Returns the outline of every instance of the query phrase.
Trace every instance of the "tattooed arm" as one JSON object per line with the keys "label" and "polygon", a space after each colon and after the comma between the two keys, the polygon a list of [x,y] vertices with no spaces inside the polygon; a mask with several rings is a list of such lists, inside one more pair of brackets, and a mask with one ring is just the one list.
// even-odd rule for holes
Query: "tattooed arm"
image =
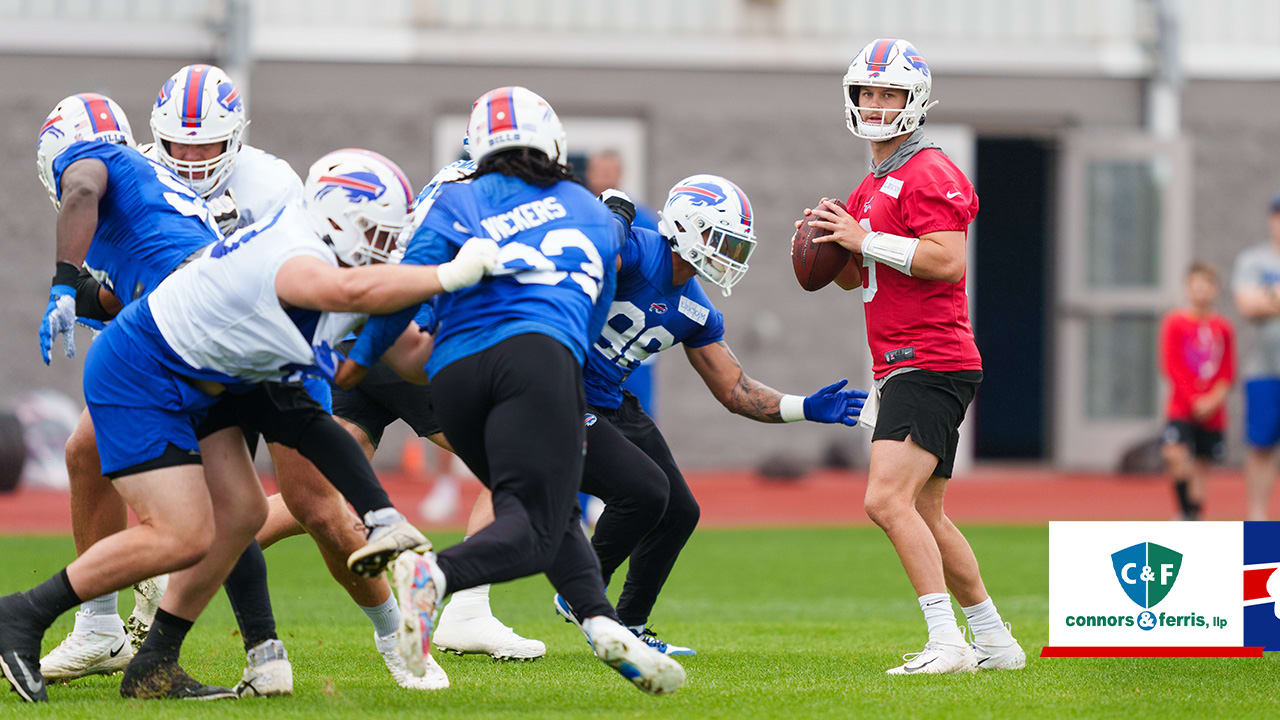
{"label": "tattooed arm", "polygon": [[753,379],[744,372],[740,363],[723,340],[700,347],[685,347],[688,359],[695,370],[702,378],[712,393],[729,411],[757,421],[769,423],[782,423],[779,404],[784,394]]}

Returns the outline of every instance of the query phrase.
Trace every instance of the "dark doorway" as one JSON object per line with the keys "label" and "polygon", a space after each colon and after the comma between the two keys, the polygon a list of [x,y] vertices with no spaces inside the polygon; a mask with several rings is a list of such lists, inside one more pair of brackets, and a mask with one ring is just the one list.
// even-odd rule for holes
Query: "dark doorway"
{"label": "dark doorway", "polygon": [[1039,139],[1011,138],[978,139],[976,185],[981,200],[977,224],[972,299],[975,335],[984,363],[984,380],[976,405],[975,456],[980,459],[1040,459],[1047,456],[1049,349],[1052,340],[1048,321],[1051,298],[1049,263],[1052,256],[1050,191],[1054,157],[1052,143]]}

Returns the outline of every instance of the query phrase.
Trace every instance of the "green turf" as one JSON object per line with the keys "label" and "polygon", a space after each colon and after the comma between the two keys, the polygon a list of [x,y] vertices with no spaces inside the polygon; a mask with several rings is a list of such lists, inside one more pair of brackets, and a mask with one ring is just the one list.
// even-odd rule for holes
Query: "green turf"
{"label": "green turf", "polygon": [[[371,625],[327,575],[313,546],[305,537],[289,540],[267,551],[276,615],[295,670],[295,697],[198,705],[120,700],[117,678],[96,678],[50,687],[51,703],[43,707],[22,706],[13,693],[0,696],[0,716],[88,718],[126,711],[118,717],[400,717],[416,719],[498,717],[600,718],[1053,717],[1240,717],[1274,712],[1277,659],[1191,660],[1187,659],[1045,660],[1034,657],[1047,639],[1047,532],[1041,528],[985,527],[967,529],[994,597],[1031,657],[1027,670],[961,676],[888,678],[882,673],[902,652],[918,650],[925,636],[918,606],[887,541],[875,528],[728,531],[700,530],[687,547],[652,620],[663,635],[700,651],[686,661],[688,684],[674,696],[646,697],[593,658],[579,632],[553,615],[550,586],[538,577],[495,588],[492,601],[497,615],[526,635],[546,640],[549,657],[534,663],[506,664],[479,657],[440,657],[453,687],[437,693],[407,692],[394,686],[373,649]],[[229,606],[219,595],[187,641],[182,661],[193,676],[229,686],[238,680],[243,657]],[[0,592],[28,587],[55,571],[73,552],[69,538],[0,537]],[[69,613],[46,636],[47,651],[71,628]],[[438,546],[458,538],[438,535]]]}

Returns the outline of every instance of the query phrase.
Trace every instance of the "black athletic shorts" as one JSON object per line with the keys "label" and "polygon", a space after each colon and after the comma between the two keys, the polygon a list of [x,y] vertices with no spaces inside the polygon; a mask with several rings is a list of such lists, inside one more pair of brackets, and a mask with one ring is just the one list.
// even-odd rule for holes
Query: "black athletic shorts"
{"label": "black athletic shorts", "polygon": [[[425,438],[442,431],[437,421],[430,386],[413,384],[400,377],[391,367],[380,361],[371,367],[362,382],[351,390],[344,390],[333,384],[333,414],[361,428],[375,448],[379,445],[386,427],[399,419],[407,423],[419,437]],[[349,353],[354,341],[348,341],[337,347],[344,355]]]}
{"label": "black athletic shorts", "polygon": [[202,463],[202,458],[199,451],[191,451],[180,448],[171,443],[166,443],[166,447],[160,456],[135,465],[104,474],[111,480],[163,468]]}
{"label": "black athletic shorts", "polygon": [[[201,439],[227,427],[240,426],[249,440],[249,433],[259,434],[269,442],[281,444],[293,448],[298,448],[300,433],[318,416],[329,417],[324,407],[309,394],[303,384],[296,383],[261,383],[246,393],[236,394],[226,392],[210,409],[204,420],[197,426],[196,437]],[[256,446],[255,439],[250,447]]]}
{"label": "black athletic shorts", "polygon": [[909,435],[915,443],[937,457],[939,461],[932,475],[948,478],[952,475],[959,438],[958,429],[965,416],[967,407],[973,399],[982,380],[982,372],[977,370],[945,372],[915,370],[890,377],[882,387],[877,420],[872,439],[905,440]]}
{"label": "black athletic shorts", "polygon": [[1221,461],[1225,455],[1224,435],[1222,431],[1210,430],[1199,424],[1188,420],[1170,420],[1165,429],[1163,437],[1165,444],[1180,444],[1188,446],[1194,457],[1214,461]]}

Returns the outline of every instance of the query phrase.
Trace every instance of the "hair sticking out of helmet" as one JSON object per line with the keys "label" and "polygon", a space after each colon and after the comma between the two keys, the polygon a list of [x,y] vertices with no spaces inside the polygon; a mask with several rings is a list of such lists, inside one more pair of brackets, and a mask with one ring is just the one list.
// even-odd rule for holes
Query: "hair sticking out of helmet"
{"label": "hair sticking out of helmet", "polygon": [[469,149],[470,157],[478,163],[492,153],[515,148],[530,148],[541,152],[554,162],[563,163],[567,158],[565,131],[555,111],[545,99],[524,87],[508,86],[489,91],[475,101],[468,123],[466,145]]}
{"label": "hair sticking out of helmet", "polygon": [[[857,137],[873,141],[883,141],[912,132],[923,124],[927,111],[936,105],[937,101],[930,102],[931,82],[930,70],[922,55],[905,39],[876,39],[863,48],[851,63],[843,79],[843,91],[847,128]],[[877,109],[873,111],[859,107],[859,93],[863,87],[893,88],[902,91],[907,98],[903,109]],[[879,120],[872,122],[864,119],[864,115],[879,115]]]}
{"label": "hair sticking out of helmet", "polygon": [[133,146],[134,142],[129,122],[123,110],[114,100],[97,93],[79,93],[63,99],[54,107],[40,127],[37,138],[37,174],[56,208],[60,207],[59,192],[53,177],[53,160],[73,144],[80,141],[96,141]]}
{"label": "hair sticking out of helmet", "polygon": [[[236,157],[242,145],[242,135],[248,123],[242,97],[239,90],[226,73],[216,66],[197,64],[181,68],[162,85],[153,108],[150,122],[158,158],[198,193],[207,198],[212,196],[225,184],[234,168]],[[214,149],[185,149],[177,146],[216,146]]]}
{"label": "hair sticking out of helmet", "polygon": [[735,184],[723,177],[700,173],[686,178],[672,186],[660,215],[660,229],[680,257],[691,264],[698,274],[721,289],[724,296],[730,295],[732,287],[744,277],[748,269],[748,261],[756,246],[753,211],[747,195]]}
{"label": "hair sticking out of helmet", "polygon": [[397,242],[408,221],[412,196],[408,180],[396,164],[382,155],[368,150],[348,148],[328,153],[311,166],[304,187],[304,207],[315,231],[333,250],[343,265],[353,266],[389,261],[396,257]]}

